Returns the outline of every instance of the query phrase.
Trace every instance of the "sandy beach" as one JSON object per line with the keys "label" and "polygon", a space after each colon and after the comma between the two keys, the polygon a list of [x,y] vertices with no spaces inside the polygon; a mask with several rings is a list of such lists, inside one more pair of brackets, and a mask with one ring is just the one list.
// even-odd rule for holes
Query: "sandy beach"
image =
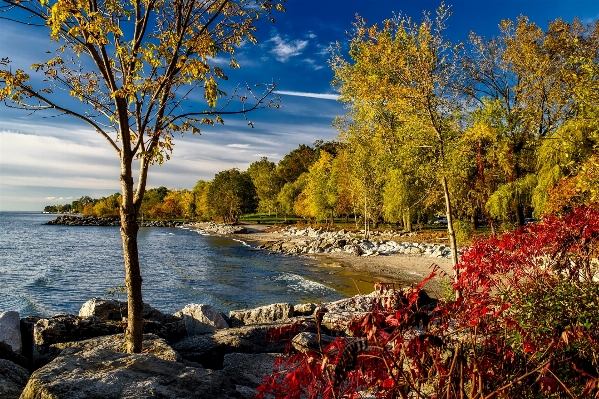
{"label": "sandy beach", "polygon": [[[442,280],[453,274],[451,260],[446,258],[434,258],[427,256],[399,254],[372,256],[356,256],[346,253],[321,253],[308,256],[325,266],[347,268],[364,275],[369,280],[375,282],[392,282],[404,285],[418,284],[433,271],[434,264],[440,269],[436,277],[424,287],[435,296],[443,295],[443,287]],[[281,240],[298,240],[302,239],[283,235],[279,228],[257,224],[248,224],[243,226],[249,231],[245,234],[235,234],[236,238],[253,243],[263,243]],[[406,237],[405,240],[412,242],[416,241],[423,242],[443,240],[443,237],[426,237],[417,235],[413,237]]]}

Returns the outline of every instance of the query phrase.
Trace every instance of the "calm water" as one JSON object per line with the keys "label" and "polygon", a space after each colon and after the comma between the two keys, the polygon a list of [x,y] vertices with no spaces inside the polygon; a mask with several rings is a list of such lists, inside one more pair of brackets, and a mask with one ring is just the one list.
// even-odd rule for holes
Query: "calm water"
{"label": "calm water", "polygon": [[[142,266],[144,301],[164,312],[175,312],[189,303],[204,303],[213,305],[224,311],[254,307],[277,302],[315,302],[336,300],[355,293],[354,281],[364,276],[355,275],[340,267],[324,266],[305,258],[272,255],[253,249],[248,245],[228,238],[200,235],[196,231],[177,228],[139,228],[139,247]],[[81,305],[92,297],[105,296],[105,291],[125,284],[119,227],[53,226],[43,224],[57,216],[34,213],[0,212],[0,312],[11,310],[19,311],[21,316],[36,315],[47,317],[60,312],[77,313]]]}

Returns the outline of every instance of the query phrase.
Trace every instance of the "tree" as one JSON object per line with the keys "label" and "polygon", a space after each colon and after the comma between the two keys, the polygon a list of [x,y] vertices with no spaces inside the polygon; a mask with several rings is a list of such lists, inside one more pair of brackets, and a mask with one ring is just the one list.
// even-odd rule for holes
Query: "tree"
{"label": "tree", "polygon": [[[257,20],[269,17],[275,10],[284,10],[279,0],[184,0],[168,1],[142,0],[99,2],[94,0],[50,1],[46,0],[3,0],[4,19],[18,21],[29,26],[37,24],[49,27],[51,39],[58,42],[58,50],[50,60],[32,65],[38,79],[32,79],[21,67],[13,70],[7,57],[0,60],[0,100],[29,111],[49,110],[76,118],[85,123],[102,136],[119,158],[122,199],[120,207],[121,230],[128,298],[127,352],[140,352],[142,341],[142,281],[137,247],[138,216],[145,192],[149,166],[169,159],[175,133],[199,132],[201,124],[223,123],[222,115],[247,112],[265,106],[279,106],[269,97],[274,87],[268,84],[263,94],[254,94],[249,87],[235,98],[243,103],[238,111],[224,108],[235,102],[228,101],[225,106],[217,107],[217,100],[227,95],[219,87],[219,81],[226,79],[225,71],[213,61],[218,55],[231,54],[230,67],[239,68],[233,54],[244,41],[256,42],[255,34]],[[189,92],[201,89],[209,107],[204,110],[188,107]],[[139,173],[135,190],[132,166],[134,160],[139,160]],[[65,91],[80,102],[74,106],[60,94]],[[255,99],[254,103],[246,104],[247,99]]]}
{"label": "tree", "polygon": [[377,119],[392,116],[396,124],[406,126],[398,130],[405,138],[404,142],[416,141],[419,146],[429,148],[434,157],[436,175],[442,188],[448,222],[448,232],[453,264],[458,265],[458,256],[453,227],[453,211],[447,178],[446,154],[459,129],[458,117],[462,114],[463,97],[458,90],[461,79],[459,63],[453,47],[443,36],[450,13],[448,7],[441,3],[434,20],[426,13],[421,23],[415,23],[404,17],[384,21],[380,30],[378,25],[368,26],[360,17],[355,25],[355,32],[350,41],[350,61],[346,61],[341,54],[340,46],[330,62],[335,74],[334,84],[340,88],[340,99],[351,109],[361,108],[368,109],[372,103],[376,112],[366,113],[356,109],[355,115],[366,115],[363,130],[370,132]]}
{"label": "tree", "polygon": [[221,218],[225,221],[232,223],[236,222],[238,216],[243,213],[253,212],[256,207],[256,191],[249,174],[245,172],[241,172],[237,169],[230,169],[218,173],[210,184],[208,192],[208,205],[210,208],[211,214]]}
{"label": "tree", "polygon": [[286,155],[279,162],[277,166],[277,173],[284,184],[296,181],[302,173],[307,172],[310,166],[316,159],[316,154],[314,149],[304,144],[300,144],[298,147]]}
{"label": "tree", "polygon": [[334,224],[334,212],[337,206],[338,192],[333,164],[334,160],[333,156],[322,149],[318,160],[310,167],[307,177],[307,183],[302,192],[302,195],[306,202],[308,209],[308,216],[314,217],[320,220],[328,220],[329,215],[331,218],[331,224]]}
{"label": "tree", "polygon": [[209,202],[208,204],[210,187],[211,183],[201,180],[199,180],[194,187],[192,191],[194,198],[194,203],[195,215],[198,219],[203,220],[208,220],[210,216]]}
{"label": "tree", "polygon": [[277,173],[275,163],[268,161],[267,157],[262,157],[260,161],[253,162],[247,170],[256,189],[256,193],[258,198],[258,212],[268,212],[270,216],[272,211],[277,211],[277,196],[281,188],[281,182]]}

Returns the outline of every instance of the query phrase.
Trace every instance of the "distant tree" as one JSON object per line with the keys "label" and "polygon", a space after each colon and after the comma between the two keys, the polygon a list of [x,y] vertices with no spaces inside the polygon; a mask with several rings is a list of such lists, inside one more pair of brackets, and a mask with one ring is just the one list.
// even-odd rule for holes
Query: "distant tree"
{"label": "distant tree", "polygon": [[[238,47],[247,41],[256,43],[255,33],[257,20],[270,17],[274,10],[284,10],[279,0],[242,0],[118,1],[104,2],[29,0],[3,0],[2,19],[23,23],[22,27],[48,26],[51,40],[57,41],[58,50],[50,60],[32,65],[36,78],[31,78],[23,69],[12,67],[8,58],[0,57],[0,101],[30,112],[50,110],[61,115],[69,115],[85,123],[104,138],[117,155],[120,168],[122,199],[120,207],[121,229],[128,303],[127,351],[138,353],[142,347],[142,282],[137,243],[138,217],[144,196],[149,166],[170,159],[175,133],[198,132],[202,124],[223,123],[222,115],[237,113],[243,114],[263,106],[279,106],[268,99],[275,85],[267,85],[263,94],[255,95],[248,84],[246,91],[234,96],[241,102],[239,110],[224,109],[236,101],[226,101],[224,107],[217,107],[217,99],[227,96],[219,87],[219,81],[227,78],[219,63],[223,55],[233,55]],[[200,89],[208,104],[205,110],[189,106],[190,93]],[[132,163],[139,161],[139,173],[135,190]],[[66,92],[80,102],[76,104],[62,96]],[[240,66],[232,57],[229,64],[232,69]]]}
{"label": "distant tree", "polygon": [[201,180],[199,180],[194,187],[192,191],[194,198],[194,203],[195,215],[198,219],[203,220],[208,220],[210,217],[210,209],[208,201],[209,196],[209,192],[211,183]]}
{"label": "distant tree", "polygon": [[255,211],[257,203],[256,198],[256,191],[249,174],[235,169],[230,169],[218,173],[210,184],[208,192],[208,204],[210,208],[211,214],[221,218],[226,222],[234,223],[242,213],[247,213]]}
{"label": "distant tree", "polygon": [[281,188],[281,180],[280,180],[276,170],[276,163],[268,161],[267,157],[262,157],[260,161],[253,162],[246,171],[250,176],[255,187],[258,200],[258,211],[270,214],[277,211],[277,196]]}
{"label": "distant tree", "polygon": [[316,160],[316,153],[313,148],[302,143],[298,148],[294,149],[280,160],[277,166],[277,172],[283,184],[294,182],[298,179],[301,174],[307,172],[310,166]]}

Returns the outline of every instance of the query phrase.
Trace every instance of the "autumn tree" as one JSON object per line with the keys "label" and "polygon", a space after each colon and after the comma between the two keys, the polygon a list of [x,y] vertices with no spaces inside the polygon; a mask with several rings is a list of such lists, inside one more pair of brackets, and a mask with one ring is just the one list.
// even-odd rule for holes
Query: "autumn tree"
{"label": "autumn tree", "polygon": [[271,212],[276,212],[278,207],[277,200],[277,196],[281,188],[281,181],[277,172],[275,162],[268,161],[267,157],[263,157],[258,161],[254,162],[248,167],[247,172],[250,176],[255,187],[258,200],[258,212],[267,212],[270,216]]}
{"label": "autumn tree", "polygon": [[381,25],[368,26],[360,17],[355,25],[355,31],[350,41],[349,61],[342,56],[340,46],[330,62],[336,75],[334,83],[340,90],[340,98],[352,111],[359,107],[368,108],[370,104],[376,104],[377,113],[372,113],[365,122],[365,131],[370,131],[377,118],[391,115],[397,120],[396,124],[416,127],[416,129],[400,129],[406,138],[410,136],[422,146],[428,148],[434,156],[436,176],[442,188],[448,222],[448,233],[454,266],[459,262],[453,227],[453,211],[447,178],[446,154],[459,129],[456,117],[461,115],[463,104],[461,94],[458,90],[461,75],[454,48],[443,36],[450,13],[448,8],[443,3],[437,10],[435,19],[425,14],[421,22],[416,23],[404,17],[384,21]]}
{"label": "autumn tree", "polygon": [[192,192],[194,199],[194,208],[195,216],[200,220],[208,220],[210,217],[210,211],[208,202],[210,186],[210,182],[207,182],[203,180],[199,180],[196,184],[192,190]]}
{"label": "autumn tree", "polygon": [[300,144],[298,147],[287,154],[280,160],[277,166],[277,171],[279,178],[284,184],[296,181],[302,173],[307,172],[310,166],[316,159],[316,154],[313,148],[304,144]]}
{"label": "autumn tree", "polygon": [[218,173],[211,182],[208,189],[208,204],[211,214],[231,223],[236,222],[239,215],[255,211],[257,205],[256,196],[256,191],[250,176],[247,172],[241,172],[237,169],[230,169]]}
{"label": "autumn tree", "polygon": [[[26,26],[40,25],[48,27],[51,40],[56,41],[58,48],[48,61],[33,64],[33,77],[20,66],[13,67],[8,58],[2,58],[0,65],[0,100],[28,111],[48,111],[72,117],[84,122],[103,137],[118,157],[122,195],[120,207],[121,229],[128,298],[127,352],[140,352],[142,341],[142,283],[137,242],[137,220],[144,195],[150,165],[161,163],[170,158],[174,133],[199,132],[201,124],[223,123],[222,115],[234,113],[245,113],[257,108],[276,104],[268,100],[274,86],[266,85],[264,93],[256,94],[249,88],[235,97],[241,102],[239,110],[229,109],[236,101],[225,101],[226,106],[217,106],[217,100],[226,96],[219,83],[227,77],[216,58],[230,55],[230,68],[239,68],[234,56],[236,49],[246,41],[255,43],[256,22],[283,8],[278,0],[180,0],[163,2],[152,0],[111,1],[81,0],[64,1],[32,0],[3,0],[3,19],[22,23]],[[204,110],[197,106],[191,107],[188,99],[193,90],[200,90],[208,105]],[[135,188],[133,173],[133,161],[139,162],[139,171]],[[80,102],[76,106],[61,95],[65,92]]]}

